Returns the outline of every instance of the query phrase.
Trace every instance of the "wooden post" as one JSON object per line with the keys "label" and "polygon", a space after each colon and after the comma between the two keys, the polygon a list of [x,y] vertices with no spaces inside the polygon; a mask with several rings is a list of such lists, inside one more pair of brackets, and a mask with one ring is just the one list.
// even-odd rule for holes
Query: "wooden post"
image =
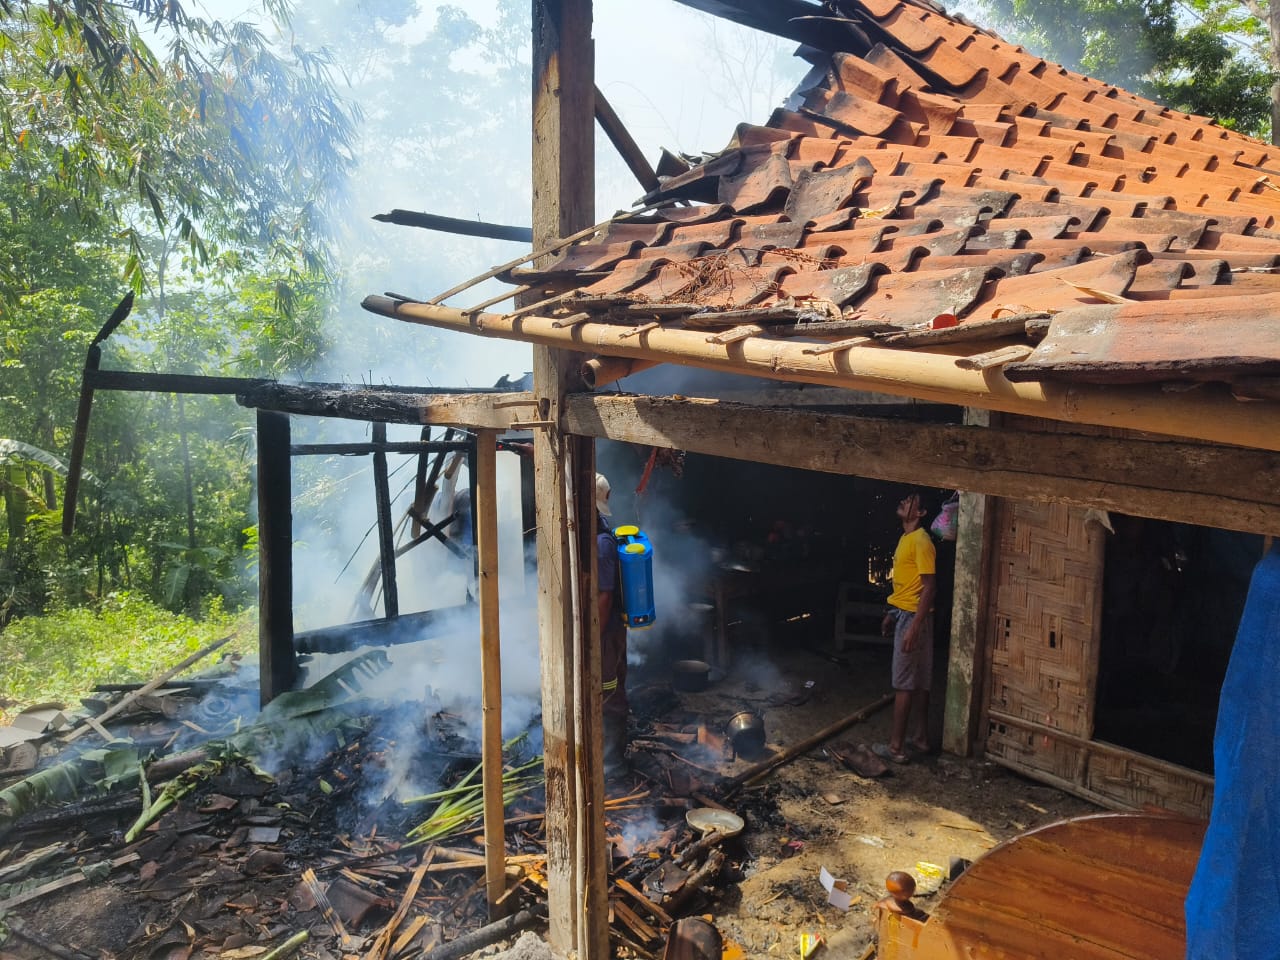
{"label": "wooden post", "polygon": [[[609,956],[606,847],[604,839],[599,627],[595,622],[594,442],[565,435],[560,427],[565,395],[575,383],[583,358],[561,349],[535,347],[533,363],[537,419],[553,425],[534,432],[534,453],[544,744],[549,932],[553,950],[585,960],[602,960]],[[533,0],[533,211],[534,249],[543,249],[594,222],[594,96],[591,0]]]}
{"label": "wooden post", "polygon": [[257,414],[258,469],[259,605],[260,707],[292,687],[297,674],[293,646],[292,591],[292,546],[290,424],[288,414],[259,410]]}
{"label": "wooden post", "polygon": [[384,612],[387,618],[393,619],[399,616],[395,558],[394,527],[390,503],[388,465],[385,445],[387,441],[387,428],[384,422],[374,422],[373,427],[373,439],[375,447],[373,458],[377,520],[379,535],[381,574],[383,586]]}
{"label": "wooden post", "polygon": [[490,922],[499,919],[494,910],[505,891],[506,873],[503,790],[502,723],[502,695],[500,649],[496,464],[497,432],[482,429],[476,433],[473,515],[478,565],[478,598],[480,611],[482,698],[482,768],[486,881]]}
{"label": "wooden post", "polygon": [[74,521],[77,505],[78,489],[82,472],[94,391],[90,380],[92,373],[98,370],[101,359],[101,347],[95,343],[88,350],[81,387],[64,492],[62,527],[63,536],[70,536],[74,528]]}
{"label": "wooden post", "polygon": [[[989,628],[988,603],[989,561],[992,548],[995,500],[980,494],[962,492],[958,516],[951,629],[943,726],[943,749],[960,756],[971,756],[981,711],[986,655],[986,632]],[[970,408],[965,411],[965,425],[989,426],[990,413]]]}

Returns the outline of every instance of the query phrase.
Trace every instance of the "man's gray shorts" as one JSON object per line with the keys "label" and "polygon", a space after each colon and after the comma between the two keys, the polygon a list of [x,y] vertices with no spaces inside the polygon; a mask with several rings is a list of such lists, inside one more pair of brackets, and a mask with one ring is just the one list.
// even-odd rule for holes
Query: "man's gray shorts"
{"label": "man's gray shorts", "polygon": [[[931,686],[933,654],[933,613],[912,613],[894,608],[891,612],[895,618],[894,642],[891,675],[893,689],[904,691],[929,691]],[[915,645],[911,651],[903,651],[903,642],[907,629],[917,616],[923,617]]]}

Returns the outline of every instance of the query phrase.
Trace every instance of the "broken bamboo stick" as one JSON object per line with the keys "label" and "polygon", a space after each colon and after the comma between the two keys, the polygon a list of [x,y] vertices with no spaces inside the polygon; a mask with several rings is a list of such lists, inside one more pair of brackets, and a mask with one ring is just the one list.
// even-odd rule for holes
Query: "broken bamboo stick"
{"label": "broken bamboo stick", "polygon": [[866,719],[893,701],[895,695],[891,693],[883,696],[872,703],[830,725],[817,733],[758,763],[731,778],[723,795],[728,798],[746,782],[807,752],[819,744],[856,723]]}
{"label": "broken bamboo stick", "polygon": [[644,895],[639,889],[623,878],[616,878],[614,882],[615,886],[630,896],[661,923],[668,925],[673,924],[674,920],[667,911]]}
{"label": "broken bamboo stick", "polygon": [[966,357],[957,358],[956,365],[964,370],[984,370],[1023,360],[1032,355],[1034,349],[1030,346],[1023,344],[1014,344],[990,351]]}
{"label": "broken bamboo stick", "polygon": [[[95,718],[99,724],[106,719],[119,713],[126,707],[141,697],[150,693],[187,668],[234,639],[234,634],[222,638],[193,653],[175,666],[137,690],[125,696],[117,703]],[[82,725],[72,730],[64,739],[64,743],[70,743],[94,727]]]}
{"label": "broken bamboo stick", "polygon": [[373,945],[365,955],[364,960],[384,960],[387,956],[396,930],[407,914],[416,896],[425,875],[431,865],[434,855],[434,850],[428,852],[414,872],[405,894],[395,912],[375,938]]}

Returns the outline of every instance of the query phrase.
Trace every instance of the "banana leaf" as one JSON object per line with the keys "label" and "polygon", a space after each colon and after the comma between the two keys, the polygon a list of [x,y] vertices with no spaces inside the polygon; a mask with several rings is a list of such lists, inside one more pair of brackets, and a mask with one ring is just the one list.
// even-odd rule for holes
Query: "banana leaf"
{"label": "banana leaf", "polygon": [[74,802],[102,795],[116,789],[131,787],[138,780],[140,765],[139,751],[132,747],[115,747],[87,751],[74,758],[40,771],[0,791],[0,837],[4,836],[18,818],[53,804]]}

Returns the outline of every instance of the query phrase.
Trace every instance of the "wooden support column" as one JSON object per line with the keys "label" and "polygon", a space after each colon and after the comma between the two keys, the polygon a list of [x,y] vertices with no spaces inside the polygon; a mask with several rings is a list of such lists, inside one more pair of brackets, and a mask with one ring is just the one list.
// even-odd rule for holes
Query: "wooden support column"
{"label": "wooden support column", "polygon": [[477,551],[481,644],[482,712],[482,774],[484,805],[484,829],[487,895],[490,921],[499,919],[495,909],[506,889],[503,786],[502,727],[502,697],[500,647],[496,462],[497,433],[488,429],[476,433],[473,514]]}
{"label": "wooden support column", "polygon": [[[994,525],[994,499],[981,494],[962,492],[958,517],[951,629],[943,726],[943,749],[960,756],[972,755],[981,709],[985,666],[989,574]],[[988,427],[990,415],[986,410],[966,409],[965,425]]]}
{"label": "wooden support column", "polygon": [[[533,365],[537,419],[553,425],[534,432],[534,454],[546,806],[546,830],[549,930],[552,949],[585,960],[602,960],[609,956],[606,848],[604,838],[599,628],[594,610],[594,449],[592,440],[571,437],[562,432],[564,397],[575,384],[583,358],[562,349],[534,347]],[[533,248],[539,249],[594,223],[594,96],[591,0],[533,0]]]}
{"label": "wooden support column", "polygon": [[383,588],[384,613],[387,618],[393,619],[399,616],[395,557],[394,526],[391,510],[386,446],[387,438],[387,428],[384,422],[374,422],[373,427],[374,454],[373,458],[377,520],[379,535],[380,563]]}
{"label": "wooden support column", "polygon": [[260,708],[292,687],[296,677],[296,663],[293,650],[291,473],[289,416],[285,414],[259,410],[257,414],[259,581]]}

